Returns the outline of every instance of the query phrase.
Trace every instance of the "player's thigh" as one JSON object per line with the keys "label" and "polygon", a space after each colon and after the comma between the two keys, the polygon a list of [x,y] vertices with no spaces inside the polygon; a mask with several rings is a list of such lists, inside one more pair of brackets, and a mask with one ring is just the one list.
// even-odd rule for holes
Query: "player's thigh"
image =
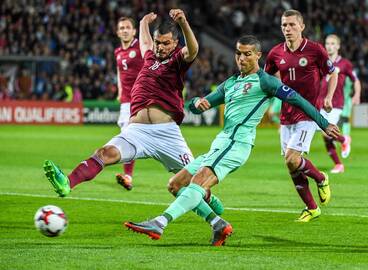
{"label": "player's thigh", "polygon": [[130,103],[122,103],[120,106],[120,110],[119,117],[117,123],[120,128],[124,128],[128,125],[130,117]]}
{"label": "player's thigh", "polygon": [[249,157],[251,152],[252,146],[251,144],[234,141],[227,139],[215,139],[210,151],[206,154],[201,163],[199,167],[209,167],[215,174],[219,182],[223,180],[228,174],[236,170],[241,166],[247,161]]}
{"label": "player's thigh", "polygon": [[311,121],[301,121],[296,124],[292,125],[291,134],[287,147],[288,149],[292,149],[302,153],[308,153],[310,149],[311,143],[316,130],[316,126],[315,122]]}

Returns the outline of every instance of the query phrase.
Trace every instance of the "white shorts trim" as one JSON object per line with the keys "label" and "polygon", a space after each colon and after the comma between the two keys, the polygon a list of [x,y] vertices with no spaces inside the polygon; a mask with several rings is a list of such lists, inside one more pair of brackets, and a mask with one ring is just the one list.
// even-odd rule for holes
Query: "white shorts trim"
{"label": "white shorts trim", "polygon": [[113,145],[120,151],[121,157],[121,162],[125,163],[137,159],[153,158],[161,162],[169,172],[176,172],[180,170],[191,161],[193,160],[193,156],[181,133],[179,126],[173,122],[168,123],[158,124],[144,124],[132,123],[123,129],[120,134],[111,139],[106,145]]}
{"label": "white shorts trim", "polygon": [[309,153],[310,147],[316,128],[315,122],[311,121],[301,121],[297,123],[290,125],[281,125],[280,132],[281,152],[284,156],[287,148],[295,150],[304,153]]}
{"label": "white shorts trim", "polygon": [[118,125],[121,129],[127,126],[129,122],[130,116],[130,103],[122,103],[120,106],[120,111],[119,118],[117,122]]}

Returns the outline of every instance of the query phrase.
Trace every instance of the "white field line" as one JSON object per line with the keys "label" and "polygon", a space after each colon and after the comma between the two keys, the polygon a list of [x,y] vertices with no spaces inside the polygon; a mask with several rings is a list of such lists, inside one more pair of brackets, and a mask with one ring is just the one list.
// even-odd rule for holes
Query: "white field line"
{"label": "white field line", "polygon": [[[125,200],[117,199],[99,198],[77,197],[66,197],[62,199],[69,200],[94,201],[108,202],[121,203],[131,204],[148,205],[155,205],[168,206],[168,203],[153,202],[145,201],[139,201]],[[240,211],[249,212],[263,212],[286,213],[299,213],[300,211],[285,210],[279,209],[255,208],[245,208],[229,207],[225,207],[226,210]],[[24,193],[8,192],[0,192],[0,195],[17,196],[30,197],[45,198],[49,198],[54,199],[59,197],[49,195],[37,194]],[[324,215],[335,216],[357,217],[364,218],[368,218],[368,215],[351,214],[339,213],[330,213]]]}

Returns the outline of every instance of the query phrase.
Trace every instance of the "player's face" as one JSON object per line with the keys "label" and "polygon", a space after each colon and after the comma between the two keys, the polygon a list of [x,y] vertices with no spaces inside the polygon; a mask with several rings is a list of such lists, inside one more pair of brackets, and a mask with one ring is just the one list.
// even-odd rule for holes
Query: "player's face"
{"label": "player's face", "polygon": [[305,26],[297,16],[292,16],[284,17],[284,15],[281,19],[281,28],[286,41],[293,42],[297,40],[302,37],[302,33],[305,27]]}
{"label": "player's face", "polygon": [[325,46],[328,53],[328,55],[333,55],[337,54],[340,47],[337,40],[336,39],[332,37],[328,37],[325,41]]}
{"label": "player's face", "polygon": [[154,52],[156,57],[161,60],[166,60],[164,59],[168,58],[171,53],[176,47],[178,43],[178,40],[173,39],[172,33],[170,32],[162,35],[155,32],[154,35]]}
{"label": "player's face", "polygon": [[253,72],[258,66],[258,61],[261,56],[261,52],[256,51],[255,45],[253,45],[237,43],[235,53],[235,58],[238,68],[242,75],[243,74],[248,74]]}
{"label": "player's face", "polygon": [[117,26],[117,35],[120,39],[122,42],[127,43],[132,41],[133,40],[136,33],[136,29],[133,26],[131,22],[132,21],[126,20],[122,21],[120,21]]}

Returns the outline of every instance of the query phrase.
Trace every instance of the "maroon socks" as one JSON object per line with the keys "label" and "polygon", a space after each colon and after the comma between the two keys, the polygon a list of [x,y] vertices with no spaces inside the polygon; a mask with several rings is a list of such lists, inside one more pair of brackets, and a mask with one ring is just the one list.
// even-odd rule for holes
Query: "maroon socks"
{"label": "maroon socks", "polygon": [[134,160],[128,163],[123,164],[124,169],[124,173],[132,177],[133,175],[133,171],[135,162]]}
{"label": "maroon socks", "polygon": [[102,160],[96,156],[93,156],[88,159],[81,162],[68,176],[70,183],[70,187],[72,188],[82,182],[87,181],[92,179],[103,169],[104,165]]}
{"label": "maroon socks", "polygon": [[290,174],[293,180],[296,189],[299,195],[308,208],[309,209],[316,209],[317,205],[313,198],[312,194],[309,188],[307,177],[305,176],[303,172],[299,171],[294,172]]}

